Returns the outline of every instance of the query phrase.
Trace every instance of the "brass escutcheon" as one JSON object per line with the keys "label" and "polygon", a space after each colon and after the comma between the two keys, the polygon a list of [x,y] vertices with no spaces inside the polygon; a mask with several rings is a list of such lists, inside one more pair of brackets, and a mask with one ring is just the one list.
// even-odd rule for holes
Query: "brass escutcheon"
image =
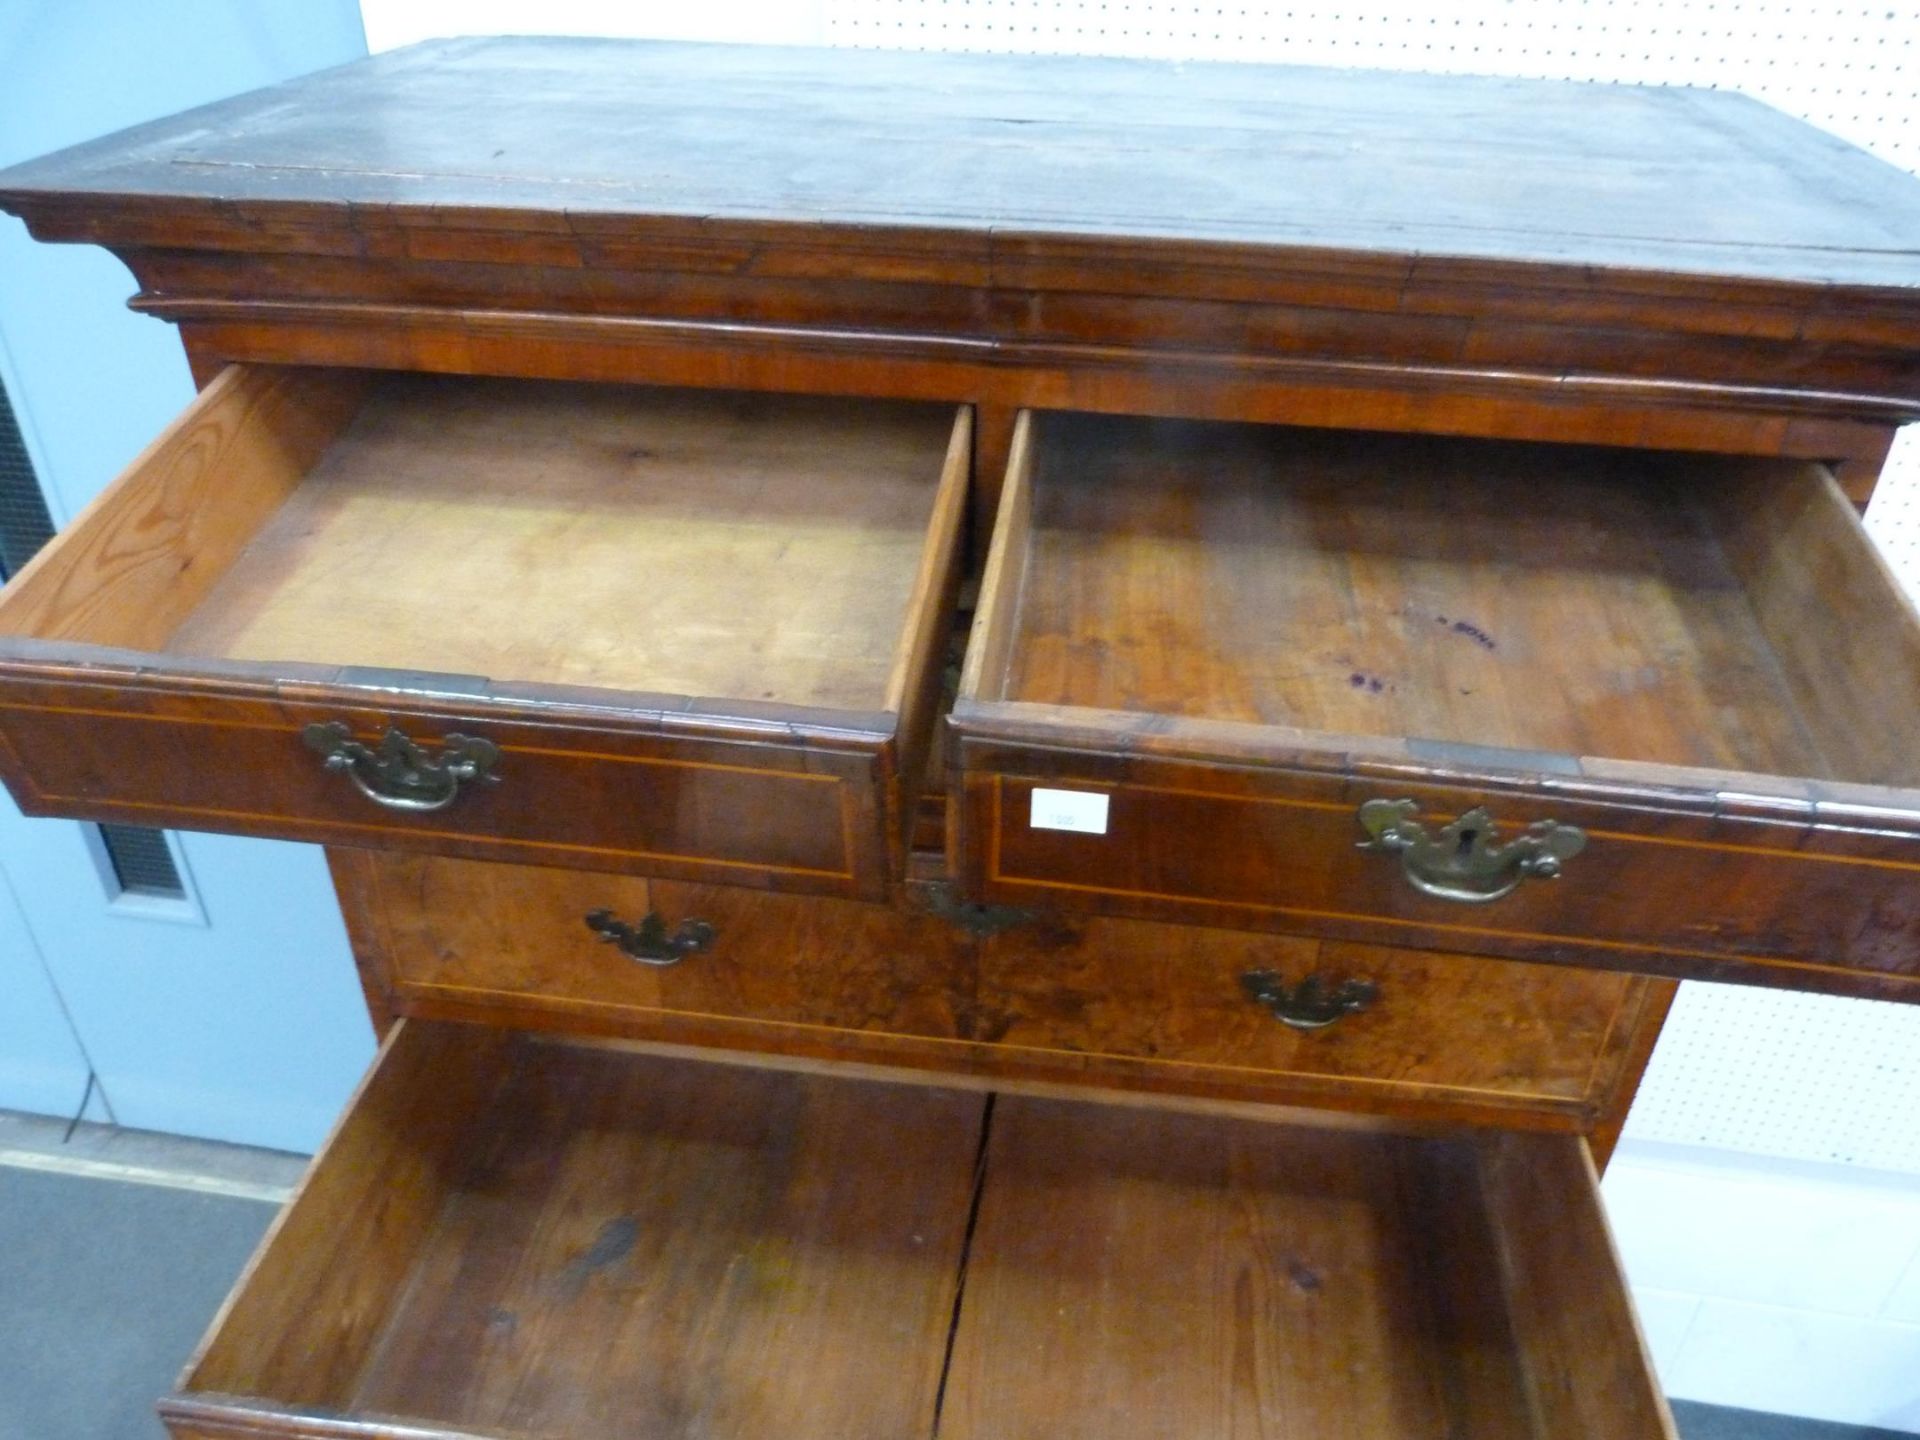
{"label": "brass escutcheon", "polygon": [[1474,807],[1431,834],[1415,817],[1419,809],[1416,801],[1376,799],[1361,804],[1357,818],[1366,838],[1358,843],[1362,850],[1399,854],[1406,879],[1420,892],[1439,899],[1472,904],[1492,902],[1512,893],[1524,879],[1558,879],[1566,862],[1585,848],[1587,836],[1580,828],[1549,819],[1538,821],[1507,842],[1496,839],[1497,824],[1483,807]]}

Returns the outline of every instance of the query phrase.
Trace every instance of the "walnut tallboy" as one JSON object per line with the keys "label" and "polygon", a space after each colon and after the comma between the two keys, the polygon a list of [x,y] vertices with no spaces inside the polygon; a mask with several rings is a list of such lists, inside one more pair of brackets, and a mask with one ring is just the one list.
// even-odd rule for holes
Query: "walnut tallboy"
{"label": "walnut tallboy", "polygon": [[1920,183],[1732,94],[1241,67],[501,39],[418,46],[143,127],[0,174],[0,202],[43,239],[108,245],[140,280],[134,307],[180,325],[201,395],[0,597],[0,773],[27,811],[326,843],[384,1049],[162,1413],[177,1437],[1396,1437],[1670,1437],[1594,1184],[1680,977],[1920,1000],[1920,622],[1858,523],[1896,426],[1920,416]]}

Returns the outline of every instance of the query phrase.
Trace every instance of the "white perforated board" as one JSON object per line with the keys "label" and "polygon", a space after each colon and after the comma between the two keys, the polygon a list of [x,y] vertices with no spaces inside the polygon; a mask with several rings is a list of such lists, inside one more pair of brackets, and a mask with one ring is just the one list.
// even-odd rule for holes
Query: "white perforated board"
{"label": "white perforated board", "polygon": [[1920,1007],[1735,986],[1690,984],[1683,986],[1632,1113],[1627,1133],[1639,1138],[1920,1175]]}
{"label": "white perforated board", "polygon": [[[1231,5],[1112,0],[709,0],[702,6],[586,0],[363,0],[368,39],[376,51],[432,35],[509,32],[615,34],[902,48],[1107,54],[1158,58],[1246,60],[1739,89],[1851,140],[1912,171],[1920,164],[1920,7],[1761,0],[1334,0],[1324,4]],[[1720,985],[1684,987],[1628,1126],[1634,1137],[1920,1174],[1920,1009]],[[1868,516],[1868,525],[1916,594],[1920,594],[1920,436],[1899,445]]]}

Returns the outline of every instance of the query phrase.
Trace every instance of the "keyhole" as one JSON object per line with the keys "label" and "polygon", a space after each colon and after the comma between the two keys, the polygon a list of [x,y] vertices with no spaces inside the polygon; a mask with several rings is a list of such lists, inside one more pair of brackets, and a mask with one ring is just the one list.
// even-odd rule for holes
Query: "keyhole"
{"label": "keyhole", "polygon": [[1477,830],[1470,828],[1459,831],[1457,839],[1457,852],[1459,856],[1465,857],[1471,854],[1477,837]]}

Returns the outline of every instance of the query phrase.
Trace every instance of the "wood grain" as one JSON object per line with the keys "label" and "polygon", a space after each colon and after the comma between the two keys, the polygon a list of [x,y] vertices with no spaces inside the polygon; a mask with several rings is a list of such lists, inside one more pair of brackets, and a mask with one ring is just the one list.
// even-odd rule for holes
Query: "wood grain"
{"label": "wood grain", "polygon": [[[1804,458],[1865,499],[1894,425],[1920,416],[1920,186],[1736,96],[1253,68],[511,40],[423,46],[111,137],[0,175],[0,200],[42,236],[113,246],[143,286],[135,307],[182,323],[199,377],[233,358],[502,380],[386,378],[328,461],[354,381],[309,415],[177,428],[183,486],[134,477],[47,558],[0,603],[0,769],[30,808],[465,855],[339,861],[371,995],[404,1011],[771,1052],[811,1075],[488,1039],[410,1020],[247,1283],[170,1420],[179,1435],[888,1434],[1435,1434],[1669,1438],[1577,1143],[1391,1137],[1382,1114],[1613,1133],[1671,986],[1384,947],[1382,941],[1887,994],[1913,992],[1920,799],[1900,745],[1920,675],[1917,623],[1812,472],[1640,459],[1347,438],[1298,441],[1317,482],[1208,443],[1194,481],[1112,473],[1068,515],[1083,555],[1049,554],[1060,498],[1026,407]],[[973,406],[978,536],[1015,455],[956,729],[952,861],[976,892],[1076,911],[978,940],[921,910],[913,806],[957,573],[965,433],[928,422],[914,504],[845,504],[874,457],[904,453],[881,404],[678,396],[656,449],[625,401],[584,381]],[[1581,878],[1463,923],[1353,852],[1352,807],[1385,787],[1448,815],[1490,801],[1508,826],[1553,814],[1594,831]],[[509,782],[446,822],[394,820],[281,767],[302,722],[498,737]],[[1317,1037],[1285,1032],[1235,990],[1253,966],[1376,978],[1380,1003]],[[643,972],[586,936],[580,911],[716,917],[721,947],[670,972]],[[1106,849],[1019,829],[1026,787],[1064,781],[1111,795]],[[855,415],[850,434],[803,424],[715,481],[720,443],[772,414]],[[1096,1086],[1133,1108],[1007,1097],[975,1192],[983,1087]],[[1335,1105],[1361,1128],[1336,1136],[1211,1114],[1252,1102]],[[968,1096],[851,1083],[854,1059],[944,1070]],[[937,1387],[974,1192],[982,1206],[943,1415]],[[259,373],[214,382],[205,404],[235,412]],[[504,872],[476,858],[564,861],[582,872]],[[751,885],[890,903],[753,895]]]}
{"label": "wood grain", "polygon": [[[1139,1056],[1156,1062],[1315,1077],[1348,1090],[1341,1103],[1392,1113],[1416,1097],[1578,1112],[1584,1130],[1626,1075],[1626,1053],[1640,1027],[1648,982],[1612,973],[1504,963],[1469,956],[1139,921],[1072,917],[983,939],[973,1033],[996,1044],[1086,1055],[1092,1079],[1101,1056]],[[1332,986],[1351,979],[1370,982],[1379,992],[1370,1007],[1321,1031],[1292,1030],[1246,996],[1241,977],[1270,970],[1291,986],[1313,976]]]}
{"label": "wood grain", "polygon": [[181,1380],[181,1390],[260,1395],[293,1405],[336,1405],[371,1356],[421,1246],[435,1225],[451,1176],[459,1171],[476,1122],[502,1078],[508,1038],[504,1033],[424,1024],[396,1028],[291,1200],[269,1230]]}
{"label": "wood grain", "polygon": [[[1636,1380],[1623,1281],[1582,1217],[1552,1249],[1553,1203],[1541,1195],[1537,1221],[1516,1238],[1479,1196],[1472,1143],[1324,1131],[1002,1097],[993,1109],[980,1202],[940,1423],[944,1437],[1155,1437],[1234,1434],[1283,1440],[1414,1435],[1662,1440],[1670,1434],[1655,1392],[1643,1355]],[[1607,1360],[1586,1373],[1608,1376],[1588,1416],[1553,1407],[1535,1363],[1543,1319],[1531,1294],[1516,1296],[1502,1270],[1502,1249],[1521,1252],[1529,1283],[1559,1258],[1596,1292],[1580,1311]],[[1576,1153],[1577,1142],[1540,1140],[1541,1147]]]}
{"label": "wood grain", "polygon": [[[437,233],[439,255],[459,259],[510,236],[564,258],[582,243],[636,244],[631,217],[790,217],[816,226],[860,224],[878,270],[905,278],[928,272],[933,256],[979,265],[985,236],[1135,234],[1365,251],[1395,275],[1430,257],[1647,270],[1681,276],[1706,270],[1839,287],[1905,284],[1920,237],[1920,190],[1854,149],[1732,93],[1253,66],[1104,60],[502,39],[445,41],[403,50],[79,147],[0,175],[0,198],[23,208],[50,195],[94,198],[99,216],[140,215],[143,201],[166,197],[208,229],[271,217],[324,235],[345,222],[329,205],[367,207],[367,220]],[[639,153],[625,137],[650,134]]]}
{"label": "wood grain", "polygon": [[976,433],[972,522],[972,551],[977,571],[987,552],[1000,502],[1002,484],[1008,471],[1011,448],[1020,411],[1015,407],[993,400],[985,400],[974,407]]}
{"label": "wood grain", "polygon": [[[0,772],[27,811],[345,844],[691,877],[721,877],[741,886],[880,896],[888,889],[890,860],[877,755],[892,741],[886,733],[814,737],[777,725],[713,725],[727,737],[716,741],[697,721],[683,731],[651,709],[580,714],[555,705],[497,704],[480,696],[402,695],[381,688],[321,686],[280,699],[256,686],[202,687],[131,670],[51,683],[0,676]],[[392,725],[432,749],[449,733],[480,734],[500,748],[497,783],[468,787],[443,811],[409,813],[378,807],[301,743],[304,724],[344,721],[370,746]]]}
{"label": "wood grain", "polygon": [[357,409],[368,378],[349,372],[298,372],[235,367],[214,382],[0,592],[0,633],[140,650],[157,650],[217,583],[250,539],[284,505]]}
{"label": "wood grain", "polygon": [[985,676],[983,694],[1023,702],[1243,721],[1339,735],[1374,735],[1794,775],[1826,773],[1822,754],[1714,537],[1688,507],[1684,487],[1631,453],[1286,431],[1045,418],[1038,447],[1029,561],[1005,678]]}
{"label": "wood grain", "polygon": [[[970,428],[965,412],[949,408],[521,382],[238,368],[223,378],[0,598],[0,773],[28,812],[554,862],[879,898],[905,868],[957,586]],[[337,721],[374,746],[391,726],[431,750],[447,734],[477,735],[500,748],[497,783],[470,785],[442,812],[383,809],[301,743],[304,725]]]}
{"label": "wood grain", "polygon": [[386,376],[355,421],[230,568],[167,647],[175,654],[387,668],[664,694],[725,697],[862,711],[897,709],[901,640],[954,417],[943,410],[714,394]]}
{"label": "wood grain", "polygon": [[[851,1055],[953,1073],[1343,1107],[1383,1114],[1587,1130],[1625,1103],[1658,1020],[1649,982],[1613,974],[1144,922],[1053,917],[981,938],[912,908],[750,894],[736,889],[367,852],[334,852],[334,870],[355,952],[387,1003],[404,1013],[808,1055]],[[1380,989],[1376,1004],[1322,1032],[1293,1031],[1247,997],[1240,977],[1266,968],[1288,981],[1368,979]],[[593,936],[582,917],[603,907],[632,922],[656,910],[670,927],[696,917],[715,927],[711,948],[666,968],[638,964]]]}
{"label": "wood grain", "polygon": [[1644,1002],[1630,1036],[1624,1041],[1619,1077],[1601,1106],[1596,1124],[1584,1135],[1596,1170],[1604,1174],[1617,1148],[1634,1099],[1678,993],[1679,983],[1672,980],[1649,981]]}
{"label": "wood grain", "polygon": [[1718,483],[1700,486],[1700,503],[1709,507],[1730,566],[1738,577],[1796,706],[1831,760],[1831,777],[1885,785],[1920,786],[1920,759],[1906,739],[1920,691],[1920,612],[1834,481],[1819,467],[1781,467],[1745,472],[1720,460]]}
{"label": "wood grain", "polygon": [[[1211,767],[1102,753],[1097,740],[1084,751],[962,747],[960,765],[971,777],[959,802],[960,857],[969,869],[969,894],[1000,903],[1450,950],[1659,975],[1899,1000],[1920,998],[1920,915],[1913,910],[1915,836],[1894,828],[1911,812],[1863,805],[1836,814],[1845,828],[1816,825],[1814,805],[1786,802],[1777,816],[1715,812],[1723,795],[1752,802],[1720,777],[1695,809],[1664,808],[1671,795],[1608,779],[1510,777],[1435,781],[1418,762],[1349,775],[1250,765]],[[1475,806],[1489,806],[1504,836],[1548,818],[1587,828],[1590,842],[1560,881],[1523,884],[1497,903],[1470,907],[1420,894],[1408,881],[1396,856],[1358,850],[1357,806],[1375,798],[1413,798],[1441,824]],[[1064,786],[1108,797],[1108,830],[1101,838],[1033,828],[1028,822],[1032,788]]]}
{"label": "wood grain", "polygon": [[[602,1434],[887,1437],[930,1432],[971,1197],[983,1106],[981,1097],[523,1042],[490,1068],[503,1082],[491,1100],[452,1113],[462,1148],[428,1192],[427,1224],[377,1238],[405,1267],[390,1277],[364,1267],[349,1230],[343,1244],[294,1235],[305,1265],[327,1267],[363,1289],[380,1325],[377,1345],[344,1347],[329,1334],[333,1311],[312,1309],[274,1352],[286,1360],[261,1367],[236,1332],[215,1339],[224,1363],[195,1371],[178,1413],[189,1423],[204,1414],[245,1416],[250,1395],[278,1408],[373,1427],[395,1422],[431,1434]],[[246,1324],[246,1307],[297,1305],[269,1268],[280,1256],[274,1241],[233,1309],[234,1325]],[[445,1048],[470,1037],[463,1027],[406,1026],[389,1053]],[[322,1161],[309,1190],[323,1192],[346,1181]],[[433,1086],[417,1076],[415,1104],[432,1103]],[[350,1210],[326,1215],[336,1227],[355,1223]],[[352,1183],[378,1187],[377,1167]],[[303,1433],[296,1425],[251,1433]]]}
{"label": "wood grain", "polygon": [[1860,152],[1735,96],[1245,66],[504,39],[420,46],[101,140],[6,172],[0,196],[40,237],[112,245],[140,277],[139,306],[186,326],[195,345],[234,358],[928,397],[1005,409],[1036,405],[1850,458],[1920,408],[1914,271],[1920,190]]}
{"label": "wood grain", "polygon": [[[820,1043],[852,1043],[861,1032],[962,1039],[973,986],[963,931],[895,904],[813,903],[725,887],[367,851],[342,854],[336,877],[356,949],[380,965],[404,1010],[420,1003],[519,1006],[524,1025],[549,1027],[568,1014],[594,1015],[644,1028],[650,1016],[669,1026],[730,1018],[818,1029]],[[602,908],[630,923],[657,912],[670,928],[699,919],[715,930],[710,947],[667,968],[638,963],[588,929],[583,917]]]}
{"label": "wood grain", "polygon": [[1009,458],[992,529],[993,542],[985,555],[980,587],[959,680],[959,694],[970,697],[1004,698],[1006,672],[1015,659],[1016,623],[1026,586],[1026,570],[1033,554],[1032,523],[1032,413],[1023,411],[1016,421],[1009,444]]}
{"label": "wood grain", "polygon": [[1480,1143],[1482,1189],[1541,1434],[1578,1440],[1606,1440],[1627,1435],[1672,1440],[1676,1431],[1657,1383],[1601,1205],[1597,1176],[1581,1142],[1537,1144],[1520,1135],[1488,1135]]}
{"label": "wood grain", "polygon": [[[223,298],[196,300],[180,295],[157,250],[126,253],[154,294],[134,307],[175,321],[204,362],[299,363],[965,402],[1008,410],[1026,407],[1443,434],[1811,459],[1842,464],[1849,497],[1864,506],[1872,492],[1878,466],[1845,463],[1883,451],[1895,426],[1920,415],[1920,405],[1810,389],[1815,361],[1804,355],[1774,355],[1753,368],[1796,383],[1761,386],[1686,378],[1694,369],[1682,337],[1636,331],[1633,353],[1650,349],[1668,357],[1667,373],[1654,380],[1570,371],[1582,330],[1567,328],[1568,360],[1548,372],[1237,350],[1183,351],[1092,334],[1075,343],[1038,344],[874,331],[850,316],[844,328],[819,329],[782,324],[786,296],[757,297],[765,320],[683,319],[518,309],[545,299],[489,293],[465,308],[383,304],[348,295],[319,302],[262,296],[247,264],[232,260]],[[484,272],[502,278],[515,272],[499,265]],[[1769,348],[1750,339],[1743,353]]]}
{"label": "wood grain", "polygon": [[966,562],[965,541],[973,455],[974,417],[970,410],[961,410],[952,428],[931,516],[925,528],[920,563],[908,601],[884,695],[883,708],[899,716],[897,727],[900,740],[891,787],[893,873],[906,874],[925,787],[941,778],[933,760],[943,728],[939,719],[949,703],[948,660]]}
{"label": "wood grain", "polygon": [[1395,1204],[1395,1143],[1387,1138],[1161,1117],[1005,1097],[995,1105],[980,1206],[941,1420],[944,1437],[1173,1437],[1232,1434],[1325,1440],[1356,1435],[1446,1434],[1450,1423],[1432,1377],[1443,1347],[1430,1331],[1413,1233]]}
{"label": "wood grain", "polygon": [[[1920,865],[1920,803],[1899,717],[1920,701],[1920,622],[1823,468],[1588,449],[1037,414],[1003,504],[1030,518],[1003,530],[974,623],[975,653],[954,708],[952,857],[968,893],[980,899],[1635,969],[1686,978],[1743,979],[1855,994],[1914,996],[1920,926],[1907,896]],[[1493,904],[1468,907],[1421,895],[1394,856],[1360,851],[1356,811],[1368,799],[1412,799],[1429,828],[1485,806],[1504,837],[1544,819],[1582,826],[1591,841],[1558,882],[1525,884]],[[1042,785],[1104,796],[1109,814],[1099,836],[1031,826],[1030,795]]]}

